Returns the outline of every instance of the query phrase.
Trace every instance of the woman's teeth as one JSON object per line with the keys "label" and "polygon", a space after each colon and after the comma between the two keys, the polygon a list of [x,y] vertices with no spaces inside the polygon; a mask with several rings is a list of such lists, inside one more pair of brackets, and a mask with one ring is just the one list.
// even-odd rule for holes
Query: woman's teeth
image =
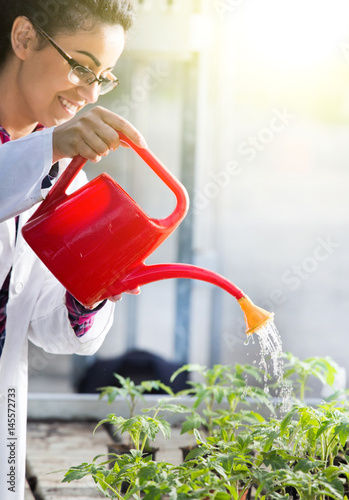
{"label": "woman's teeth", "polygon": [[69,101],[65,99],[60,97],[60,99],[63,105],[67,108],[72,112],[76,112],[78,109],[78,107],[77,106],[73,104]]}

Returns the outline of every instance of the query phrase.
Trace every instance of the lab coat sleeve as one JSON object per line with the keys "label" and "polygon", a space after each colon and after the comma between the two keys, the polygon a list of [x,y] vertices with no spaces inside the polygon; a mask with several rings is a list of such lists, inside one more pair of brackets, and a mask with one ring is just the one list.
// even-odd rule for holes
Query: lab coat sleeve
{"label": "lab coat sleeve", "polygon": [[41,184],[43,179],[48,173],[52,165],[52,136],[54,127],[33,133],[17,140],[10,141],[1,145],[0,150],[0,222],[15,216],[23,212],[37,203],[42,200],[45,194],[41,189]]}
{"label": "lab coat sleeve", "polygon": [[41,288],[40,293],[34,307],[31,317],[28,335],[29,340],[49,353],[58,354],[71,354],[90,355],[95,353],[103,343],[104,339],[112,324],[115,304],[109,301],[95,314],[92,327],[81,337],[77,337],[71,325],[65,303],[65,290],[49,272],[48,276]]}

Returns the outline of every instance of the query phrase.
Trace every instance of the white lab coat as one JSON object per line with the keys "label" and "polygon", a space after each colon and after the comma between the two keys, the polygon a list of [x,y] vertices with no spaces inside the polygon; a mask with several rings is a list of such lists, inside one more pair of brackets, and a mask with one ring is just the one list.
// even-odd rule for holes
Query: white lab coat
{"label": "white lab coat", "polygon": [[[71,327],[65,303],[65,290],[36,256],[26,243],[21,234],[21,227],[37,207],[33,206],[42,199],[41,181],[50,170],[52,162],[52,129],[37,132],[17,141],[9,142],[0,146],[0,219],[5,221],[0,224],[0,288],[12,264],[12,270],[7,309],[6,338],[4,349],[0,361],[0,500],[24,500],[26,438],[27,394],[27,361],[28,339],[49,353],[64,354],[74,353],[84,355],[94,354],[101,345],[112,323],[114,306],[110,301],[96,314],[92,328],[82,337],[78,338]],[[18,236],[15,245],[15,221],[13,216],[21,212]],[[80,174],[75,182],[80,185],[84,180],[84,174]]]}

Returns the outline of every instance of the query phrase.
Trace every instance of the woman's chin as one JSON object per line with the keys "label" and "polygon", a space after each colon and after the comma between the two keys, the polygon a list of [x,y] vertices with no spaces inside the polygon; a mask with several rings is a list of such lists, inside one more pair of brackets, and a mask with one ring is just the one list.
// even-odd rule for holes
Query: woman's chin
{"label": "woman's chin", "polygon": [[53,118],[51,117],[38,122],[40,123],[47,128],[55,127],[67,122],[68,121],[72,118]]}

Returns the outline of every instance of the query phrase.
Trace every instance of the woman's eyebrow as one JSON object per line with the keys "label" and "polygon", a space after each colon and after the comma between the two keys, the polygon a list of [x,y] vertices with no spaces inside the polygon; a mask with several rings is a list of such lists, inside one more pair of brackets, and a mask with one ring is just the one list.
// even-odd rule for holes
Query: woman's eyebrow
{"label": "woman's eyebrow", "polygon": [[89,52],[81,50],[77,50],[76,52],[86,55],[92,59],[96,66],[101,66],[101,62],[92,54]]}

